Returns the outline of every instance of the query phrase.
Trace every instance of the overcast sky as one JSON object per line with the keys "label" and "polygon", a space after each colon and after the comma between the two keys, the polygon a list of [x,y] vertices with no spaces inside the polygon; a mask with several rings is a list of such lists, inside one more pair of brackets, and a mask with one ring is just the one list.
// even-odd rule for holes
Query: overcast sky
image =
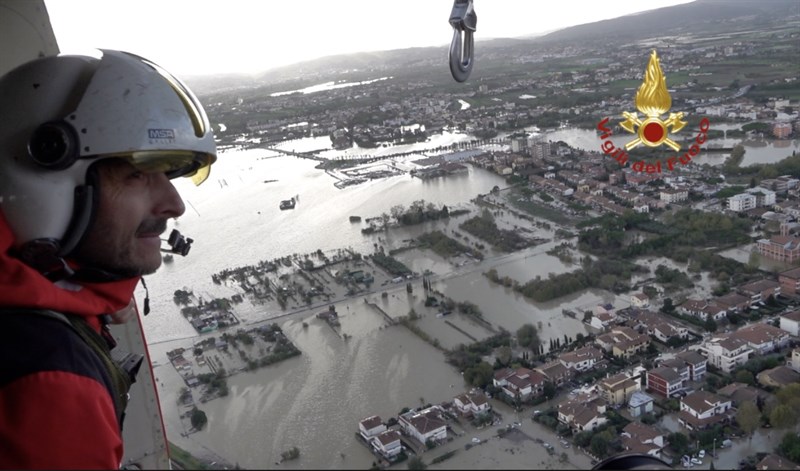
{"label": "overcast sky", "polygon": [[[222,0],[215,1],[184,0],[44,0],[61,52],[73,52],[95,47],[126,50],[150,59],[179,76],[234,72],[253,73],[288,64],[335,54],[449,44],[453,32],[448,22],[453,0]],[[533,35],[573,25],[587,23],[690,1],[685,0],[473,0],[478,19],[476,39]]]}

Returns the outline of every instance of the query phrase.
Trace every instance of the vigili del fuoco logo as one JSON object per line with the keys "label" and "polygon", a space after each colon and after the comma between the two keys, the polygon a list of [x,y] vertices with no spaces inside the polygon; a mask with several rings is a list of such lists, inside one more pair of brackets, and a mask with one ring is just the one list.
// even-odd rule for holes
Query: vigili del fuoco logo
{"label": "vigili del fuoco logo", "polygon": [[[608,127],[609,117],[604,118],[596,127],[602,133],[600,137],[603,141],[601,147],[603,152],[613,158],[623,167],[628,163],[629,155],[625,152],[641,145],[655,148],[664,145],[679,153],[682,147],[669,136],[678,132],[686,126],[683,112],[671,113],[665,121],[660,118],[671,109],[671,98],[666,86],[666,79],[663,73],[655,49],[650,56],[643,83],[638,89],[634,103],[637,110],[644,115],[641,119],[637,112],[622,112],[624,119],[619,126],[637,137],[625,144],[624,149],[616,146],[609,138],[613,131]],[[665,166],[668,170],[673,170],[677,164],[686,165],[700,152],[700,145],[706,142],[710,122],[704,116],[699,125],[699,131],[689,149],[680,156],[673,156],[666,159]],[[638,161],[630,165],[634,171],[650,173],[662,173],[662,161],[658,160],[653,163]]]}

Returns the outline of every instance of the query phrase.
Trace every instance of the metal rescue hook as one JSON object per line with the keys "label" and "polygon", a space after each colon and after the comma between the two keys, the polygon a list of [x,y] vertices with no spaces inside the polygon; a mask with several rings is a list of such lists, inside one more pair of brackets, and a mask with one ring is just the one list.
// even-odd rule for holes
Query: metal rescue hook
{"label": "metal rescue hook", "polygon": [[474,57],[474,41],[473,34],[476,30],[477,21],[477,17],[473,7],[473,0],[455,0],[449,21],[454,30],[453,38],[451,44],[449,52],[449,60],[450,68],[453,78],[458,82],[462,82],[466,81],[470,74],[472,69]]}

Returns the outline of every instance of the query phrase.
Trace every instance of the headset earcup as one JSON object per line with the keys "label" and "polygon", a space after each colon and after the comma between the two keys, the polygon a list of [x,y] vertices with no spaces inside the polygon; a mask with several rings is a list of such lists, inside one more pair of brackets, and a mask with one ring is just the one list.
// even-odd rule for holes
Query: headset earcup
{"label": "headset earcup", "polygon": [[34,131],[29,141],[28,150],[30,157],[39,165],[52,170],[62,170],[72,166],[79,154],[79,142],[78,137],[73,127],[62,121],[55,121],[42,124]]}

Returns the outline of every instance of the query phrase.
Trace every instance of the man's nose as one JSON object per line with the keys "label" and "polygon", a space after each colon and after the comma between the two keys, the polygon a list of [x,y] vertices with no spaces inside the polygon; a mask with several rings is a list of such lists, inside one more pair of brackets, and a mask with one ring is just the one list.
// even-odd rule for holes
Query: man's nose
{"label": "man's nose", "polygon": [[180,195],[168,177],[163,174],[159,174],[156,178],[156,187],[158,188],[156,196],[156,212],[158,216],[169,218],[175,218],[181,216],[185,211],[185,205]]}

